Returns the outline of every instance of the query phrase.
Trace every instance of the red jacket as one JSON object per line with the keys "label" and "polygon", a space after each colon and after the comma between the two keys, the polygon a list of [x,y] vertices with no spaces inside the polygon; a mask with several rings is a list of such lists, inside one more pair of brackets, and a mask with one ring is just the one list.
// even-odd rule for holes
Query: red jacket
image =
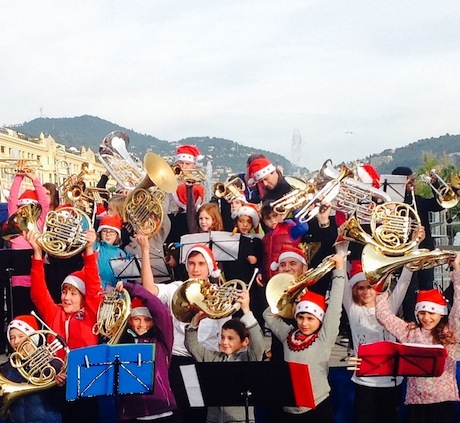
{"label": "red jacket", "polygon": [[91,332],[96,321],[98,308],[102,297],[99,293],[102,293],[101,282],[99,275],[97,264],[97,252],[89,256],[83,253],[84,264],[83,271],[85,272],[86,290],[86,294],[84,298],[84,307],[77,312],[70,314],[64,312],[61,304],[55,304],[49,292],[45,282],[44,267],[44,261],[32,258],[31,279],[31,298],[37,308],[39,314],[45,322],[53,331],[62,336],[67,343],[69,349],[73,349],[90,346],[98,344],[98,337]]}
{"label": "red jacket", "polygon": [[291,220],[286,220],[281,223],[277,224],[275,228],[267,233],[265,235],[262,239],[263,251],[263,277],[264,283],[267,283],[271,277],[278,273],[278,271],[272,271],[270,268],[271,263],[277,260],[283,245],[290,245],[297,248],[301,238],[293,239],[290,234],[290,230],[297,224]]}

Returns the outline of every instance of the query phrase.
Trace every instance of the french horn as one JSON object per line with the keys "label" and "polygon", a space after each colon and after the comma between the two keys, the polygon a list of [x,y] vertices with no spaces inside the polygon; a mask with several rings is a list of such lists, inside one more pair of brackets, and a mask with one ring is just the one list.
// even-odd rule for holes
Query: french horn
{"label": "french horn", "polygon": [[234,279],[227,281],[222,284],[215,284],[203,279],[190,278],[186,281],[175,291],[172,301],[172,311],[175,317],[181,322],[188,323],[192,320],[194,315],[200,311],[204,312],[206,316],[212,319],[216,319],[225,318],[230,316],[240,309],[240,303],[236,302],[239,292],[247,288],[246,283],[238,279]]}
{"label": "french horn", "polygon": [[289,319],[294,317],[296,306],[299,301],[301,296],[305,293],[307,288],[312,285],[329,272],[334,269],[335,263],[332,255],[327,257],[315,268],[308,269],[306,272],[296,278],[292,274],[286,273],[279,273],[273,276],[268,282],[266,288],[266,298],[272,313]]}
{"label": "french horn", "polygon": [[127,227],[134,232],[139,231],[149,238],[155,235],[160,229],[163,222],[163,202],[165,198],[165,193],[171,193],[175,191],[177,187],[177,180],[175,175],[171,168],[163,158],[156,154],[149,152],[144,157],[144,167],[147,174],[139,185],[130,192],[124,203],[123,214],[124,221],[127,222]]}
{"label": "french horn", "polygon": [[103,294],[104,297],[99,306],[97,314],[97,320],[92,330],[94,335],[99,335],[106,340],[108,345],[114,345],[118,343],[126,327],[130,313],[131,307],[131,301],[129,293],[124,288],[122,292],[117,291],[115,288],[112,288]]}
{"label": "french horn", "polygon": [[363,272],[370,284],[378,291],[384,291],[388,286],[388,277],[396,270],[401,267],[406,266],[409,270],[414,271],[429,269],[446,264],[448,264],[455,260],[456,255],[455,251],[444,250],[436,249],[431,251],[426,249],[417,249],[408,252],[401,256],[395,257],[389,257],[384,255],[382,251],[369,244],[364,246],[361,259]]}
{"label": "french horn", "polygon": [[58,335],[52,331],[48,330],[40,330],[25,338],[18,347],[16,351],[12,352],[9,359],[11,366],[16,369],[19,373],[28,383],[23,383],[13,382],[0,373],[0,417],[5,418],[12,403],[21,397],[27,395],[51,388],[56,384],[55,379],[56,373],[65,372],[67,365],[67,355],[69,350],[64,340]]}

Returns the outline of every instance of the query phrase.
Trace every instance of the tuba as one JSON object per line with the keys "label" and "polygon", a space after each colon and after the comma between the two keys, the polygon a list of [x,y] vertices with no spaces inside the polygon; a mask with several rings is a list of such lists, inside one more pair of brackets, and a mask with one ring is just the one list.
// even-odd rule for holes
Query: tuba
{"label": "tuba", "polygon": [[455,251],[442,250],[436,249],[431,251],[426,249],[416,249],[398,257],[389,257],[385,255],[379,250],[368,244],[364,246],[361,259],[363,271],[371,286],[378,291],[384,291],[388,286],[388,278],[394,271],[403,266],[405,266],[412,271],[424,270],[451,263],[455,259],[456,255]]}
{"label": "tuba", "polygon": [[171,193],[175,191],[177,187],[177,181],[173,171],[166,161],[156,154],[149,152],[144,157],[144,164],[147,174],[139,185],[131,191],[126,199],[123,211],[123,218],[128,224],[128,228],[134,232],[139,231],[149,238],[153,236],[160,230],[163,220],[163,208],[162,204],[165,197],[165,193]]}
{"label": "tuba", "polygon": [[55,375],[61,372],[65,372],[67,365],[67,355],[69,350],[62,337],[49,330],[40,330],[29,336],[19,345],[18,349],[11,354],[9,360],[12,367],[16,369],[20,374],[29,383],[21,383],[13,382],[8,379],[2,374],[0,374],[0,417],[5,418],[12,403],[22,396],[34,393],[53,387],[55,384]]}
{"label": "tuba", "polygon": [[240,303],[236,302],[239,292],[247,288],[245,282],[238,279],[229,280],[222,284],[212,284],[208,280],[192,278],[184,282],[175,292],[172,301],[172,311],[175,317],[180,321],[185,323],[189,323],[197,312],[202,311],[211,319],[218,319],[228,317],[240,309]]}
{"label": "tuba", "polygon": [[328,256],[315,268],[308,269],[305,273],[296,278],[292,274],[286,273],[279,273],[273,276],[268,282],[266,288],[266,295],[267,301],[273,314],[277,314],[282,317],[290,319],[294,317],[296,306],[300,298],[305,292],[306,289],[332,270],[335,266],[332,256]]}
{"label": "tuba", "polygon": [[237,177],[224,182],[225,183],[218,182],[214,184],[214,196],[220,199],[225,199],[229,204],[235,199],[245,194],[241,194],[244,192],[246,187],[244,182],[241,178]]}
{"label": "tuba", "polygon": [[98,159],[103,165],[118,184],[125,189],[130,190],[134,189],[142,180],[145,176],[145,172],[139,164],[137,159],[134,158],[128,153],[127,148],[129,144],[129,137],[125,132],[119,131],[113,131],[104,137],[99,148]]}
{"label": "tuba", "polygon": [[130,296],[124,288],[122,292],[117,291],[115,288],[112,288],[104,293],[104,297],[99,306],[97,314],[97,320],[92,330],[95,335],[100,335],[104,338],[108,339],[107,344],[113,345],[118,343],[126,327],[130,313],[131,305],[131,301]]}

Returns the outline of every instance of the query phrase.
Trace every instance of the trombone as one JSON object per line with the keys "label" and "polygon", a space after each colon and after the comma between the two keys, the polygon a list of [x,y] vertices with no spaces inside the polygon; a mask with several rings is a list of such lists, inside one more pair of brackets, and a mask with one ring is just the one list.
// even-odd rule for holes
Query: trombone
{"label": "trombone", "polygon": [[[421,175],[422,181],[429,185],[433,191],[436,195],[436,199],[439,205],[446,209],[452,208],[458,204],[459,200],[457,197],[457,195],[450,185],[441,178],[434,168],[429,173],[429,175]],[[431,180],[433,177],[437,179],[440,185],[438,189],[435,187]]]}

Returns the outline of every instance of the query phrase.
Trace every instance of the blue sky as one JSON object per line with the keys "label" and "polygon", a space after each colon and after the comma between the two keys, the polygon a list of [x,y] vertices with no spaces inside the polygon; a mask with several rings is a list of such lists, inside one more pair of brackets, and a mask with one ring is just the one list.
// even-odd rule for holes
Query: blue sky
{"label": "blue sky", "polygon": [[384,2],[284,0],[225,1],[221,0],[205,1],[32,1],[4,2],[0,18],[2,63],[0,69],[0,125],[16,124],[39,117],[70,117],[91,114],[137,131],[170,141],[192,136],[226,137],[242,144],[277,152],[292,160],[291,142],[296,127],[303,138],[302,152],[294,161],[313,170],[329,158],[335,163],[361,158],[388,148],[404,146],[419,139],[460,133],[460,25],[460,3],[456,1],[389,1]]}

